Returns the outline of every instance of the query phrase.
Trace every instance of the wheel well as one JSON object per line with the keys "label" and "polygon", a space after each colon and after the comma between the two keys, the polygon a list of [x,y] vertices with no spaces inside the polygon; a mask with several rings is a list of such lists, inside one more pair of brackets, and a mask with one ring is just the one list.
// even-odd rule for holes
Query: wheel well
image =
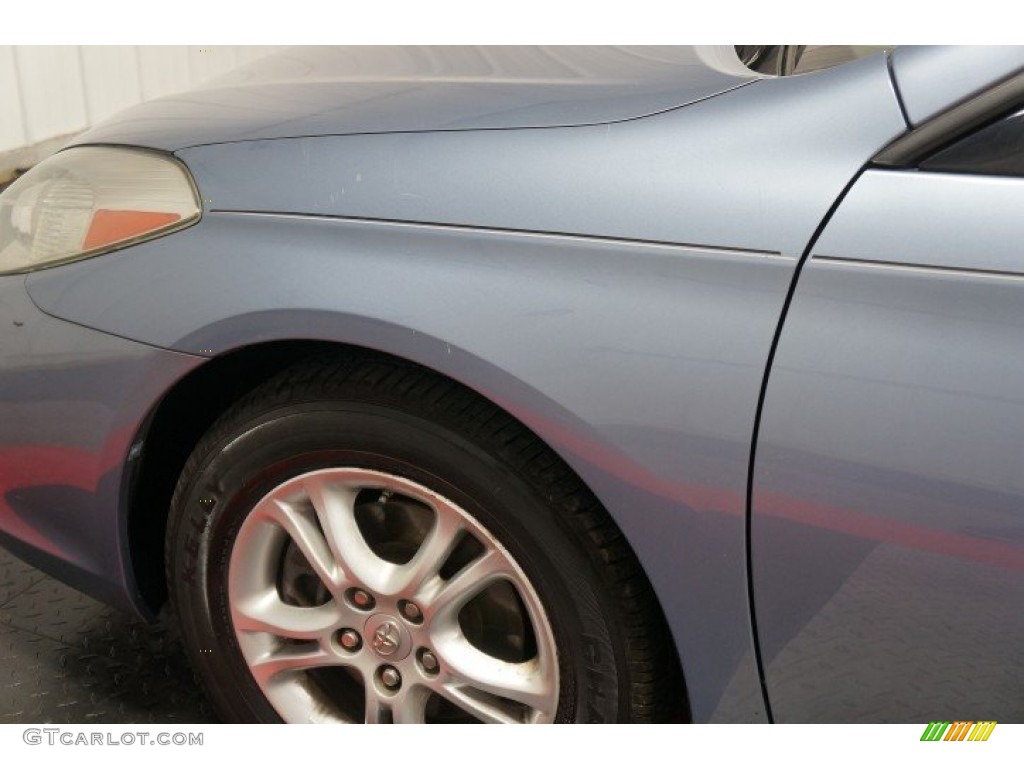
{"label": "wheel well", "polygon": [[242,348],[211,360],[191,372],[174,385],[148,417],[142,430],[143,444],[140,462],[131,482],[127,507],[127,529],[131,565],[138,589],[146,605],[155,613],[166,600],[167,593],[164,571],[164,543],[168,513],[175,486],[189,455],[216,419],[245,394],[290,365],[332,350],[343,352],[346,347],[324,342],[289,341],[264,343]]}
{"label": "wheel well", "polygon": [[[366,354],[369,350],[340,343],[308,341],[281,341],[251,345],[213,359],[191,372],[173,386],[149,416],[142,430],[143,446],[139,464],[129,487],[127,525],[131,565],[139,591],[147,607],[155,614],[167,600],[164,547],[170,504],[178,479],[190,454],[206,432],[227,409],[245,395],[291,365],[327,354],[338,355]],[[680,722],[689,718],[685,693],[678,716]],[[677,651],[671,648],[675,669],[672,673],[682,680]],[[518,423],[514,416],[492,403]],[[410,361],[393,358],[406,364]]]}

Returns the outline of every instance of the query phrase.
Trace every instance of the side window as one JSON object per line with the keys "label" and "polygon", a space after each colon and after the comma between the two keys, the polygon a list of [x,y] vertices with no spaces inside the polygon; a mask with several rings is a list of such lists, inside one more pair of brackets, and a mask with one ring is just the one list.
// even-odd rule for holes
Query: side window
{"label": "side window", "polygon": [[1020,110],[972,133],[920,163],[920,170],[988,175],[1024,177],[1024,110]]}

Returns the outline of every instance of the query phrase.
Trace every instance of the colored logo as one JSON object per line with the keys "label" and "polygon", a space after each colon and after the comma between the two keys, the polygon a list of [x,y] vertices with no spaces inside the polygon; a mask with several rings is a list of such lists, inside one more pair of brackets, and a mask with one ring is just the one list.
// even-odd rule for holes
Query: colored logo
{"label": "colored logo", "polygon": [[998,722],[988,721],[969,722],[959,721],[950,723],[951,722],[930,722],[926,728],[920,740],[925,741],[987,741]]}

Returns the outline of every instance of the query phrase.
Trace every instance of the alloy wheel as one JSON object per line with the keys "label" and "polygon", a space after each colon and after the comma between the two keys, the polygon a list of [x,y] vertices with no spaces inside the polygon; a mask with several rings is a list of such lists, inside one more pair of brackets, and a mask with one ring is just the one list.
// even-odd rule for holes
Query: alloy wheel
{"label": "alloy wheel", "polygon": [[260,500],[242,522],[232,548],[228,571],[228,593],[235,638],[255,681],[280,716],[288,722],[481,722],[528,723],[553,721],[558,705],[558,658],[551,624],[532,584],[497,538],[457,505],[412,480],[373,470],[341,467],[313,471],[281,483]]}

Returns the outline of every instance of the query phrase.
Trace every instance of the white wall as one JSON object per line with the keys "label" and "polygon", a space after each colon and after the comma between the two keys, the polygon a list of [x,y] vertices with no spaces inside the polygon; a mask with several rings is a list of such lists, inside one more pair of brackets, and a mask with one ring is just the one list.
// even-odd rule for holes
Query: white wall
{"label": "white wall", "polygon": [[273,46],[234,46],[202,48],[187,46],[0,46],[0,173],[3,157],[26,156],[21,150],[44,145],[54,139],[76,133],[132,104],[191,87],[205,80],[277,49]]}

